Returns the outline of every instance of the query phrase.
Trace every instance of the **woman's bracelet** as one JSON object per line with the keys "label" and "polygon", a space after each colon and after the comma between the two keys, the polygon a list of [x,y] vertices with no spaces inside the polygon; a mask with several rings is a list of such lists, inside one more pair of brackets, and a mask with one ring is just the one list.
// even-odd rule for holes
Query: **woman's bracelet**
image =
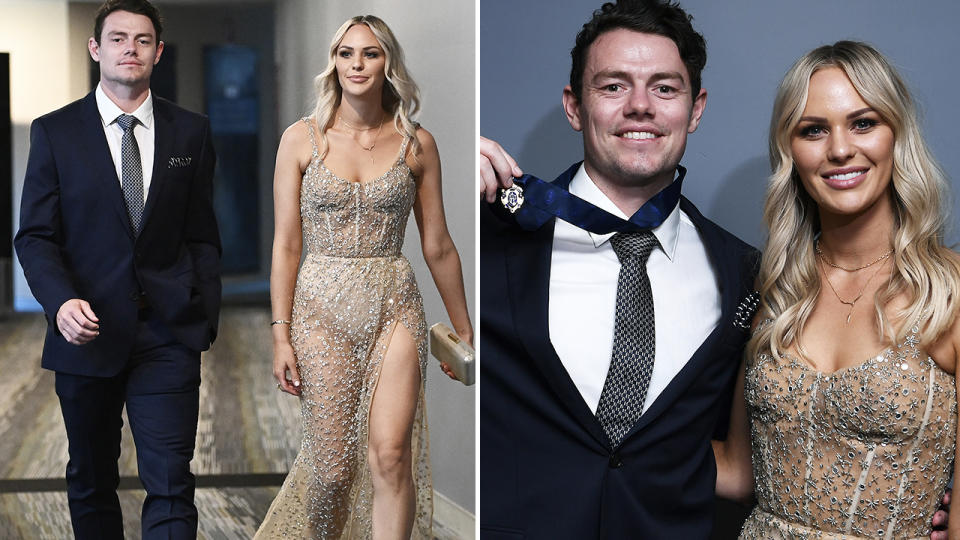
{"label": "woman's bracelet", "polygon": [[278,324],[286,324],[288,325],[292,323],[290,322],[292,321],[279,319],[280,320],[275,320],[270,323],[270,327]]}

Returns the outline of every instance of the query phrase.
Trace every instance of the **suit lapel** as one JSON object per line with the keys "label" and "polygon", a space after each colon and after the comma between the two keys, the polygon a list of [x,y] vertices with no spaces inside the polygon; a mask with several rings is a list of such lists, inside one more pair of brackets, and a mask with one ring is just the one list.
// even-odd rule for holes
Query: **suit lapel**
{"label": "suit lapel", "polygon": [[706,220],[686,198],[682,197],[680,203],[681,208],[688,216],[697,228],[717,276],[718,285],[721,298],[721,314],[717,325],[681,370],[670,382],[624,438],[625,440],[651,423],[685,392],[707,364],[713,361],[716,347],[724,333],[729,330],[736,305],[739,288],[739,261],[724,250],[726,244],[717,227]]}
{"label": "suit lapel", "polygon": [[[519,233],[516,239],[508,243],[506,254],[507,277],[514,318],[518,323],[518,333],[529,356],[538,367],[550,387],[557,395],[561,404],[571,415],[597,442],[605,447],[610,444],[595,416],[590,410],[563,365],[550,341],[548,316],[550,275],[553,235],[556,220],[552,219],[536,231]],[[578,162],[554,180],[554,184],[566,189],[579,166]]]}
{"label": "suit lapel", "polygon": [[164,172],[167,164],[172,154],[174,137],[174,127],[171,114],[167,104],[154,96],[154,157],[151,182],[144,208],[141,226],[141,232],[145,228],[152,211],[156,204],[164,182]]}
{"label": "suit lapel", "polygon": [[603,446],[609,445],[598,421],[587,405],[563,366],[549,339],[548,308],[552,241],[555,220],[552,220],[536,231],[529,233],[509,244],[506,258],[509,293],[512,300],[513,316],[519,327],[518,332],[528,355],[537,366],[550,387],[559,396],[559,401],[575,420]]}
{"label": "suit lapel", "polygon": [[82,123],[81,127],[83,134],[79,137],[77,142],[83,150],[80,154],[89,161],[87,167],[93,182],[98,184],[111,204],[129,236],[133,237],[120,183],[105,135],[102,121],[96,101],[95,92],[90,92],[84,100],[82,108]]}

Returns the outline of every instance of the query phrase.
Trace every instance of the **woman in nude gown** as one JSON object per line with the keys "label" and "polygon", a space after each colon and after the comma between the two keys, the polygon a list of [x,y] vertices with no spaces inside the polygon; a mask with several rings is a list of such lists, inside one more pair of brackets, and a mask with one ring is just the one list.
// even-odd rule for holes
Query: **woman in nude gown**
{"label": "woman in nude gown", "polygon": [[[420,233],[422,251],[457,334],[472,344],[472,328],[467,311],[459,256],[447,230],[442,202],[440,162],[434,137],[411,119],[419,108],[418,89],[405,68],[402,50],[386,23],[372,15],[346,20],[331,42],[328,67],[315,79],[318,101],[314,113],[286,129],[279,145],[274,182],[275,226],[271,280],[274,350],[273,372],[281,389],[301,398],[303,440],[298,456],[256,537],[332,539],[349,538],[431,539],[432,497],[423,387],[427,348],[422,301],[411,267],[400,251],[409,214],[412,208]],[[298,269],[303,245],[305,257]]]}
{"label": "woman in nude gown", "polygon": [[[792,67],[779,85],[770,127],[771,176],[763,215],[770,232],[757,281],[761,302],[735,395],[728,441],[714,444],[718,467],[718,495],[743,499],[755,491],[758,503],[742,529],[741,539],[919,538],[929,535],[931,519],[954,468],[957,427],[957,359],[960,348],[960,322],[957,318],[960,271],[957,254],[944,247],[946,179],[923,140],[910,93],[890,63],[871,46],[854,42],[842,42],[812,50]],[[949,538],[960,538],[960,520],[952,520]]]}

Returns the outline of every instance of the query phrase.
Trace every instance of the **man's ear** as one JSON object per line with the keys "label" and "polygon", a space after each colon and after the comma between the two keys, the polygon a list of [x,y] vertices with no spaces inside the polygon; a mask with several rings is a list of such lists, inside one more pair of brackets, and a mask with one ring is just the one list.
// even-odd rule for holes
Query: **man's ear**
{"label": "man's ear", "polygon": [[157,50],[155,56],[155,58],[153,64],[156,65],[159,61],[164,48],[164,43],[163,41],[159,41],[157,46]]}
{"label": "man's ear", "polygon": [[88,51],[91,57],[95,62],[99,63],[99,45],[94,37],[90,37],[88,41]]}
{"label": "man's ear", "polygon": [[694,98],[690,116],[690,121],[688,125],[688,133],[692,133],[695,132],[699,124],[706,106],[707,98],[707,93],[706,89],[701,88],[697,96]]}
{"label": "man's ear", "polygon": [[575,95],[570,85],[568,85],[563,89],[562,102],[566,117],[572,128],[576,131],[582,131],[582,122],[580,114],[580,102]]}

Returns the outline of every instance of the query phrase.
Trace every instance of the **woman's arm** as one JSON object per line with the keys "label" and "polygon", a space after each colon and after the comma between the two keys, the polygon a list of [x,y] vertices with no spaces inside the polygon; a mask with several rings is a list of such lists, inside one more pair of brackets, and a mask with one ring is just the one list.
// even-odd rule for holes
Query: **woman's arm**
{"label": "woman's arm", "polygon": [[[272,321],[291,321],[294,289],[301,255],[302,237],[299,200],[302,172],[305,167],[302,156],[304,145],[308,146],[306,127],[302,122],[297,122],[284,132],[277,153],[274,180],[274,234],[270,283]],[[296,365],[296,360],[290,340],[290,323],[285,322],[272,325],[274,358],[273,363],[273,373],[283,391],[298,396],[300,381]]]}
{"label": "woman's arm", "polygon": [[418,179],[416,200],[414,204],[414,213],[420,234],[423,255],[432,275],[454,329],[460,337],[472,345],[473,341],[473,329],[467,310],[460,258],[447,228],[443,206],[441,183],[441,169],[439,156],[435,140],[429,132],[421,127],[416,133],[421,146],[420,155],[410,159],[414,164],[414,171]]}
{"label": "woman's arm", "polygon": [[[953,361],[953,369],[958,396],[960,393],[960,349],[960,320],[953,323],[953,326],[950,331],[951,335],[951,354],[949,356]],[[960,540],[960,497],[950,497],[949,506],[949,514],[955,517],[947,522],[947,538],[950,540]],[[960,476],[960,422],[958,422],[955,443],[955,457],[953,471],[954,483]],[[933,533],[930,538],[936,538],[937,533]],[[942,538],[942,531],[939,536]]]}
{"label": "woman's arm", "polygon": [[731,406],[729,430],[725,441],[712,441],[717,467],[716,494],[721,497],[738,501],[749,501],[754,491],[749,425],[744,393],[745,362],[741,362]]}
{"label": "woman's arm", "polygon": [[[955,380],[955,385],[960,396],[960,339],[960,317],[955,317],[953,324],[935,343],[925,348],[927,353],[939,367],[948,373],[953,373]],[[935,530],[930,534],[930,540],[960,540],[960,519],[955,518],[960,514],[960,502],[953,496],[949,488],[941,499],[941,509],[934,514],[931,524]],[[957,460],[960,455],[960,422],[958,422],[958,431],[955,435],[955,458],[953,468],[954,483],[960,476],[960,464]],[[954,516],[954,520],[949,520],[950,515]],[[960,257],[960,255],[952,254],[953,257]]]}

